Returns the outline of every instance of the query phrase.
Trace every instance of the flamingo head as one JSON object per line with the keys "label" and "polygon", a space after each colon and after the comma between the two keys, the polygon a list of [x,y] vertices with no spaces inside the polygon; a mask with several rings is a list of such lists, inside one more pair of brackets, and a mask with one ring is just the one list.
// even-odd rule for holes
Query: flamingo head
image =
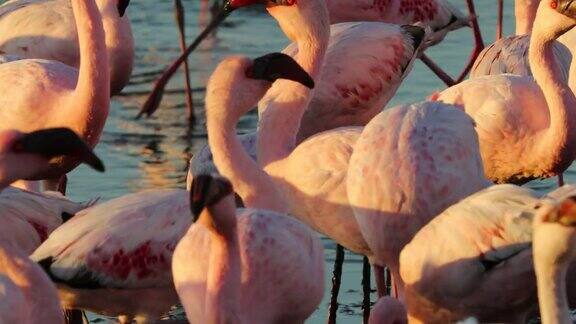
{"label": "flamingo head", "polygon": [[236,221],[234,195],[233,186],[227,179],[215,174],[209,175],[203,174],[194,178],[190,195],[190,204],[195,223],[201,224],[205,226],[210,230],[220,235],[227,236],[232,235],[236,227]]}
{"label": "flamingo head", "polygon": [[535,207],[536,211],[533,223],[533,249],[534,259],[541,263],[551,265],[549,266],[568,265],[576,256],[576,187],[570,186],[564,186],[571,190],[563,197],[555,199],[544,199]]}
{"label": "flamingo head", "polygon": [[118,13],[120,17],[123,17],[125,14],[127,8],[128,8],[130,1],[131,0],[118,0],[117,7]]}
{"label": "flamingo head", "polygon": [[208,121],[213,120],[218,116],[217,120],[224,118],[230,118],[230,122],[235,124],[239,118],[254,108],[258,102],[265,94],[276,79],[288,79],[302,84],[310,88],[314,87],[314,81],[291,57],[280,53],[272,53],[253,60],[239,56],[228,57],[219,64],[208,82],[206,98]]}
{"label": "flamingo head", "polygon": [[576,26],[576,1],[572,0],[544,0],[540,2],[534,23],[533,34],[537,34],[541,39],[554,40]]}
{"label": "flamingo head", "polygon": [[564,15],[572,18],[576,18],[576,1],[574,0],[554,0],[551,5],[555,10]]}
{"label": "flamingo head", "polygon": [[5,183],[10,183],[17,180],[34,178],[38,174],[43,172],[48,167],[51,160],[57,158],[61,158],[65,156],[74,158],[89,165],[99,171],[104,171],[104,166],[102,162],[93,152],[89,146],[72,131],[66,128],[52,128],[26,133],[10,130],[0,132],[0,182]]}

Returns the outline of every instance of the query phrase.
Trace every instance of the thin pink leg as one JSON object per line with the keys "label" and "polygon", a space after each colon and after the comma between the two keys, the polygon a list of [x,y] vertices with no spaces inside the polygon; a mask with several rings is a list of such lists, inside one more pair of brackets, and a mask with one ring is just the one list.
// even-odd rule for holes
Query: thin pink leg
{"label": "thin pink leg", "polygon": [[[184,71],[186,90],[186,101],[188,113],[187,116],[188,122],[191,124],[195,122],[195,118],[193,100],[192,95],[191,82],[189,72],[190,74],[188,59],[186,58],[183,63],[184,65]],[[184,9],[181,0],[175,0],[175,18],[176,20],[180,38],[180,46],[183,53],[186,51],[185,28],[185,20]]]}
{"label": "thin pink leg", "polygon": [[389,292],[386,277],[386,273],[385,268],[377,265],[373,265],[374,270],[374,274],[377,288],[378,296],[378,298],[389,295]]}
{"label": "thin pink leg", "polygon": [[448,87],[455,85],[456,83],[452,77],[451,77],[431,59],[425,54],[423,52],[420,57],[420,60],[445,83]]}
{"label": "thin pink leg", "polygon": [[497,19],[496,36],[496,40],[500,40],[503,36],[503,0],[498,0],[498,12]]}
{"label": "thin pink leg", "polygon": [[558,186],[560,187],[564,185],[564,182],[563,173],[560,173],[558,176]]}
{"label": "thin pink leg", "polygon": [[481,52],[484,48],[484,44],[478,22],[473,0],[466,0],[470,15],[473,32],[474,41],[475,45],[468,62],[458,78],[457,77],[456,83],[461,82],[467,76],[471,69],[476,59]]}

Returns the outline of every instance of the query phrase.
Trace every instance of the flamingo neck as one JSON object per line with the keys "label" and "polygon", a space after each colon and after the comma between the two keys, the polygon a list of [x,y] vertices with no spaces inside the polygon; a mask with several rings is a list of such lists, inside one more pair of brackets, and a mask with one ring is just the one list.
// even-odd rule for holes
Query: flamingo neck
{"label": "flamingo neck", "polygon": [[108,64],[108,58],[102,19],[97,6],[94,0],[73,0],[72,5],[78,33],[80,52],[80,62],[78,79],[76,88],[67,105],[70,109],[69,116],[73,116],[75,122],[70,126],[84,138],[90,146],[95,146],[98,140],[108,115],[110,99],[110,84]]}
{"label": "flamingo neck", "polygon": [[[275,162],[280,161],[288,157],[295,147],[297,142],[297,135],[303,115],[312,98],[312,91],[304,86],[295,82],[284,80],[280,80],[275,82],[265,98],[259,105],[260,118],[259,122],[258,153],[259,163],[265,168]],[[329,37],[329,28],[327,25],[325,30],[319,30],[297,40],[298,52],[295,59],[299,64],[314,80],[318,81]]]}
{"label": "flamingo neck", "polygon": [[[236,217],[233,200],[223,206],[220,202],[218,208],[209,208],[202,213],[198,222],[206,226],[210,232],[210,253],[208,263],[208,270],[207,275],[205,308],[206,318],[208,323],[238,323],[237,313],[238,311],[238,303],[240,296],[241,274],[241,267]],[[217,214],[226,213],[226,228],[217,230],[213,228]]]}
{"label": "flamingo neck", "polygon": [[[538,160],[538,165],[543,166],[552,172],[561,172],[569,166],[576,156],[576,129],[571,126],[576,120],[576,110],[572,109],[576,106],[576,99],[573,93],[561,76],[553,51],[553,38],[546,35],[537,28],[532,32],[529,51],[530,64],[535,80],[541,89],[547,103],[550,114],[550,122],[549,126],[542,135],[537,137],[534,143],[536,146],[533,157]],[[541,158],[546,155],[552,159],[544,163]]]}
{"label": "flamingo neck", "polygon": [[[227,108],[221,113],[217,113],[223,107],[229,107],[234,101],[228,98],[229,94],[224,94],[207,97],[207,107],[206,112],[208,139],[209,145],[212,150],[214,163],[221,174],[230,180],[239,196],[247,207],[273,210],[279,212],[287,212],[287,206],[270,177],[248,154],[238,139],[236,127],[239,119],[226,112]],[[217,98],[215,102],[212,98]]]}
{"label": "flamingo neck", "polygon": [[516,35],[523,35],[531,33],[539,4],[540,0],[515,0],[515,6],[516,28]]}
{"label": "flamingo neck", "polygon": [[130,77],[132,72],[134,61],[134,41],[130,21],[127,14],[122,17],[118,16],[117,1],[106,1],[102,4],[100,0],[99,6],[102,17],[103,25],[105,32],[105,42],[107,49],[110,71],[111,95],[121,92],[124,85],[128,83]]}
{"label": "flamingo neck", "polygon": [[563,323],[561,324],[573,323],[570,319],[570,313],[567,300],[566,284],[565,280],[567,268],[567,265],[556,265],[548,263],[544,263],[535,258],[534,261],[537,280],[538,296],[542,323],[546,324],[553,323]]}

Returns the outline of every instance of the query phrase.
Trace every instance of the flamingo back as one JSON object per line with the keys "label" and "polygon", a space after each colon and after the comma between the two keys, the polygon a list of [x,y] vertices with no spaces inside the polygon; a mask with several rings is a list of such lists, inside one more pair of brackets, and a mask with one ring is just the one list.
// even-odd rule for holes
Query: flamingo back
{"label": "flamingo back", "polygon": [[478,147],[478,142],[473,122],[468,115],[456,107],[433,102],[423,102],[410,105],[404,105],[385,110],[373,119],[365,128],[356,145],[350,161],[347,180],[348,197],[356,218],[364,237],[375,255],[375,262],[380,265],[387,265],[397,272],[398,259],[401,249],[409,242],[419,229],[447,207],[464,197],[479,190],[487,185],[483,170]]}
{"label": "flamingo back", "polygon": [[[416,50],[423,40],[424,32],[420,29],[421,33],[406,27],[376,22],[353,22],[331,25],[331,34],[320,79],[317,83],[310,105],[304,114],[299,133],[299,138],[304,139],[319,132],[345,126],[363,126],[382,110],[395,93],[405,77],[411,70]],[[299,50],[294,42],[283,51],[295,58]]]}
{"label": "flamingo back", "polygon": [[143,288],[164,287],[172,284],[172,280],[170,268],[172,256],[175,246],[192,222],[190,214],[188,192],[184,190],[150,190],[120,197],[84,210],[53,232],[47,240],[31,255],[32,259],[42,264],[55,281],[65,283],[74,288]]}

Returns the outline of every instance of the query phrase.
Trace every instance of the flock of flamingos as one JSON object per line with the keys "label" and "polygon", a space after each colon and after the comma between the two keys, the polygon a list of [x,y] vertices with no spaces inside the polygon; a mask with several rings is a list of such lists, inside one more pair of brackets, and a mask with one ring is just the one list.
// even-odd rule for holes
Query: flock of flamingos
{"label": "flock of flamingos", "polygon": [[[562,174],[576,158],[576,64],[571,65],[576,39],[576,0],[515,0],[516,36],[501,38],[502,15],[499,11],[498,41],[484,48],[472,0],[467,0],[468,16],[445,0],[226,0],[207,27],[188,48],[182,38],[182,55],[161,75],[139,115],[151,115],[158,108],[167,82],[194,49],[230,14],[244,7],[263,4],[292,43],[281,52],[250,58],[238,55],[223,59],[210,77],[206,93],[207,146],[192,157],[188,189],[152,190],[130,194],[105,202],[77,203],[65,198],[66,174],[83,162],[102,172],[105,166],[94,153],[108,116],[111,96],[120,92],[130,79],[134,58],[134,43],[128,16],[130,0],[10,0],[0,6],[0,301],[0,324],[82,322],[82,310],[117,318],[122,323],[155,323],[177,303],[182,303],[189,322],[214,324],[255,323],[303,323],[320,305],[324,292],[324,251],[316,231],[338,243],[328,323],[335,323],[344,248],[364,256],[364,323],[524,322],[539,316],[543,324],[571,323],[570,310],[576,303],[576,205],[576,186],[563,185]],[[426,48],[440,44],[448,32],[470,26],[476,43],[461,75],[452,78],[425,54]],[[450,87],[423,100],[384,109],[418,58]],[[260,121],[256,133],[237,136],[238,119],[257,106]],[[559,188],[545,195],[520,186],[530,180],[558,176]],[[374,271],[379,299],[370,311],[370,266]],[[183,8],[177,0],[180,20]]]}

